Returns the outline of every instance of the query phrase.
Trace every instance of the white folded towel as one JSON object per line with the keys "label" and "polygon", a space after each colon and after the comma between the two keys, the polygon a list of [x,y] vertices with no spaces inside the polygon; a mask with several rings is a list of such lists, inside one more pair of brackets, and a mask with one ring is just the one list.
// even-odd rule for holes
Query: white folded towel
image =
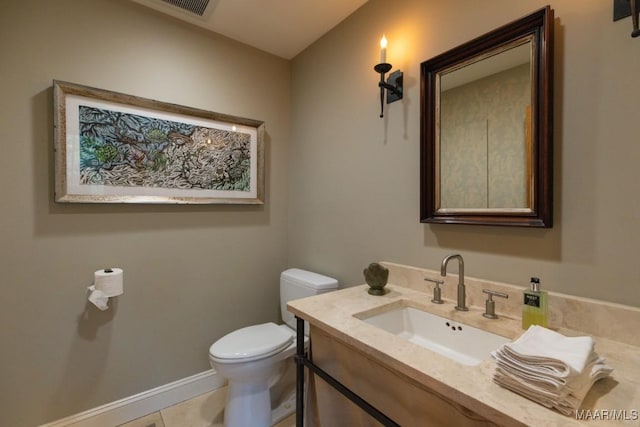
{"label": "white folded towel", "polygon": [[526,364],[514,358],[505,351],[500,351],[499,357],[494,356],[499,367],[507,373],[515,377],[521,378],[531,384],[533,384],[542,389],[552,391],[556,391],[567,388],[573,387],[574,379],[582,374],[586,371],[590,371],[592,366],[605,360],[601,358],[593,351],[588,362],[581,374],[573,372],[566,376],[554,375],[550,374],[539,366],[530,367]]}
{"label": "white folded towel", "polygon": [[564,378],[582,372],[592,356],[594,345],[593,339],[587,336],[575,337],[566,337],[561,334],[537,325],[533,325],[515,341],[504,345],[503,350],[515,360],[526,364],[527,368],[542,373]]}
{"label": "white folded towel", "polygon": [[500,385],[549,408],[554,408],[566,415],[572,415],[581,405],[592,386],[596,381],[609,375],[614,370],[606,364],[599,363],[593,366],[592,372],[586,372],[581,377],[580,383],[570,389],[564,389],[555,393],[544,390],[537,390],[528,383],[504,372],[498,366],[494,375],[494,382]]}
{"label": "white folded towel", "polygon": [[614,370],[594,351],[594,343],[592,337],[566,337],[558,333],[542,327],[533,325],[515,341],[504,345],[492,353],[497,365],[493,379],[498,384],[550,408],[554,408],[566,415],[570,415],[578,409],[594,382],[609,375]]}
{"label": "white folded towel", "polygon": [[566,415],[570,415],[574,414],[576,410],[580,408],[584,399],[595,382],[610,375],[613,370],[613,368],[603,363],[594,366],[590,375],[585,376],[582,384],[578,385],[564,398],[559,400],[555,406],[559,411]]}

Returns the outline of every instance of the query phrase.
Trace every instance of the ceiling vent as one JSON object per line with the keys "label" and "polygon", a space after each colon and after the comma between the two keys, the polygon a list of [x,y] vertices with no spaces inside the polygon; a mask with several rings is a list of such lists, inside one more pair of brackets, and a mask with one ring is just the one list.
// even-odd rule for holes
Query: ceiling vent
{"label": "ceiling vent", "polygon": [[174,6],[186,11],[202,17],[204,14],[210,1],[211,0],[162,0],[163,2]]}

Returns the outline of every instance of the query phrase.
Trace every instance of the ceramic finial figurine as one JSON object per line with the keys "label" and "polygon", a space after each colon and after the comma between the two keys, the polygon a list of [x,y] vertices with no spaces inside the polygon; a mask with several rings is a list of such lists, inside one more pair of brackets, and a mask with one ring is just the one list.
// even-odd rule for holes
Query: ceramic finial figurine
{"label": "ceramic finial figurine", "polygon": [[365,282],[370,286],[368,293],[372,295],[384,295],[387,291],[383,288],[387,283],[389,274],[389,270],[383,266],[378,263],[371,263],[364,271]]}

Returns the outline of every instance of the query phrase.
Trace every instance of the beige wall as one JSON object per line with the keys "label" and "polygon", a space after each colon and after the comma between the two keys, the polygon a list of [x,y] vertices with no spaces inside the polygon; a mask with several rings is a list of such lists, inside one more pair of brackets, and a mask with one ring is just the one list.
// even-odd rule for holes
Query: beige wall
{"label": "beige wall", "polygon": [[[505,0],[471,1],[371,0],[346,21],[292,61],[292,142],[290,162],[289,263],[332,274],[345,284],[363,283],[362,270],[370,261],[385,260],[437,270],[445,254],[462,253],[467,275],[526,286],[531,276],[541,276],[543,286],[554,291],[640,306],[640,264],[637,259],[640,247],[640,192],[638,171],[640,152],[638,120],[640,40],[630,38],[631,19],[612,23],[610,2],[598,0],[519,1]],[[419,223],[420,63],[453,47],[549,4],[555,9],[555,226],[549,230],[452,225],[431,225]],[[385,118],[380,120],[376,73],[372,69],[379,57],[378,40],[384,32],[388,40],[387,61],[404,71],[405,99],[385,107]]]}
{"label": "beige wall", "polygon": [[[287,157],[289,143],[290,63],[179,22],[125,0],[3,0],[0,16],[0,165],[2,212],[0,219],[0,261],[2,302],[0,313],[0,426],[33,426],[129,396],[209,369],[207,350],[213,341],[234,328],[279,318],[278,291],[279,272],[286,267]],[[217,206],[99,205],[53,204],[53,139],[52,78],[158,100],[266,121],[267,203],[261,207]],[[115,265],[125,270],[125,295],[117,299],[115,309],[103,313],[86,303],[86,288],[92,281],[95,269]]]}

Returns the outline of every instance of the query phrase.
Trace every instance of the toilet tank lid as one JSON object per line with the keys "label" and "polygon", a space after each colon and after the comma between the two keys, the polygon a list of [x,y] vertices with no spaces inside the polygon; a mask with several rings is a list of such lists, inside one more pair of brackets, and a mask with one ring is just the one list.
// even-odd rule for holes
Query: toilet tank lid
{"label": "toilet tank lid", "polygon": [[292,268],[281,272],[281,280],[287,280],[298,285],[314,289],[324,290],[325,289],[334,289],[338,288],[338,281],[333,278],[316,273],[296,268]]}

